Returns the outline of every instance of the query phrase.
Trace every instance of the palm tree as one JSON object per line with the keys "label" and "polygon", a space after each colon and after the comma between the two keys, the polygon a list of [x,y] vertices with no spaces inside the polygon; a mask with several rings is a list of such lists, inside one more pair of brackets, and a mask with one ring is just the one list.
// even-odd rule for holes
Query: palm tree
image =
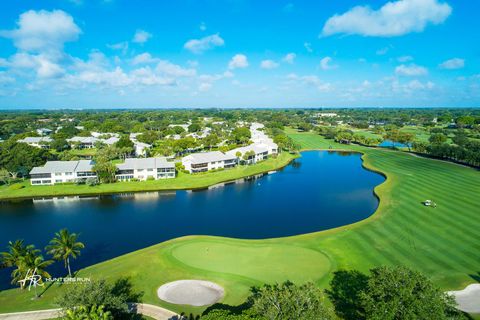
{"label": "palm tree", "polygon": [[65,267],[68,271],[69,276],[71,277],[70,257],[76,259],[80,254],[81,249],[85,247],[82,242],[77,242],[78,235],[75,233],[70,233],[67,229],[63,229],[56,233],[55,232],[55,237],[51,240],[49,245],[46,247],[47,253],[51,255],[56,260],[63,260]]}
{"label": "palm tree", "polygon": [[8,251],[0,253],[0,265],[3,267],[9,267],[18,266],[21,257],[22,257],[26,254],[27,250],[27,246],[25,246],[24,241],[25,240],[17,240],[13,242],[9,241],[7,246],[8,250]]}
{"label": "palm tree", "polygon": [[[51,278],[51,275],[45,269],[54,262],[51,260],[45,260],[43,256],[40,254],[40,250],[35,248],[32,244],[31,246],[27,246],[27,252],[25,256],[20,259],[20,264],[19,268],[12,273],[14,279],[21,283],[21,288],[25,287],[26,283],[21,281],[30,275],[34,276],[38,276],[38,279],[29,280],[31,285],[33,280],[34,281],[41,284],[43,278]],[[38,285],[34,284],[35,296],[38,297],[37,290],[37,286]]]}

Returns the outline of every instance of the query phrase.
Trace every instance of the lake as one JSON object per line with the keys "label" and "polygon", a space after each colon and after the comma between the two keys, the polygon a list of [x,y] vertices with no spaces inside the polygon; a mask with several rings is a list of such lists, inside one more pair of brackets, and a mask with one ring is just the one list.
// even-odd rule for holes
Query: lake
{"label": "lake", "polygon": [[[22,239],[43,249],[56,231],[65,228],[81,234],[79,239],[87,246],[80,257],[72,263],[74,269],[86,266],[170,239],[187,235],[211,235],[254,239],[289,236],[323,230],[348,224],[367,218],[377,209],[378,201],[373,192],[374,187],[383,182],[385,177],[362,168],[360,154],[328,151],[309,151],[280,171],[248,180],[211,188],[207,190],[142,193],[55,200],[3,202],[0,208],[0,247],[2,252],[9,240]],[[0,270],[0,288],[8,287],[10,270]],[[56,263],[50,270],[54,275],[63,272],[63,263]]]}

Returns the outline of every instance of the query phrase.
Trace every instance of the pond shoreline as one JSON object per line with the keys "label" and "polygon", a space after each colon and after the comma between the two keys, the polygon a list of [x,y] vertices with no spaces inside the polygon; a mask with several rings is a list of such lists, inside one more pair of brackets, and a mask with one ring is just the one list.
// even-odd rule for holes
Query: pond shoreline
{"label": "pond shoreline", "polygon": [[[117,182],[113,184],[103,184],[101,185],[116,186],[119,184],[125,184],[125,188],[120,190],[109,189],[105,190],[99,190],[91,192],[81,192],[83,191],[53,193],[53,192],[35,195],[4,196],[0,194],[0,203],[5,202],[47,198],[70,197],[77,196],[86,197],[115,195],[125,193],[138,193],[164,191],[190,190],[194,191],[206,189],[212,186],[223,183],[225,184],[232,183],[240,179],[247,179],[259,175],[282,169],[289,165],[292,161],[301,156],[298,154],[288,154],[288,157],[279,164],[277,165],[273,165],[266,169],[262,169],[243,175],[232,178],[221,179],[198,186],[193,185],[195,178],[204,176],[216,173],[207,173],[198,176],[194,175],[189,176],[193,180],[190,187],[187,183],[187,186],[166,188],[161,185],[157,187],[146,185],[144,189],[135,189],[130,187],[134,184],[138,185],[147,181],[135,182]],[[252,165],[250,168],[254,168],[265,163],[265,161],[260,163]],[[62,188],[61,184],[56,186],[47,186],[50,188]],[[31,186],[29,185],[23,188],[38,188],[38,186]],[[177,177],[171,180],[171,182],[176,182]],[[225,170],[217,173],[227,172],[230,170]],[[287,154],[286,152],[281,154]]]}

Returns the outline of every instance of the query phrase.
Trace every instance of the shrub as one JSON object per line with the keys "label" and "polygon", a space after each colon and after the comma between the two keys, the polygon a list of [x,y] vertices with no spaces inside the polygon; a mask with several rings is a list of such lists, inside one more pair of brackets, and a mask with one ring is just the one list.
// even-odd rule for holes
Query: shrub
{"label": "shrub", "polygon": [[98,182],[97,178],[90,177],[91,178],[87,178],[85,181],[85,184],[89,186],[94,186],[98,184]]}

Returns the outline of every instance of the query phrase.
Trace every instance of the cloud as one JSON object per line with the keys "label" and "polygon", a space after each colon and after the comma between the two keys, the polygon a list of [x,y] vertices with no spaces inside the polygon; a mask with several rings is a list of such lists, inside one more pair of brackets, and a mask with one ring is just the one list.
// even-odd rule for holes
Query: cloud
{"label": "cloud", "polygon": [[328,19],[323,28],[321,36],[329,36],[335,34],[355,34],[365,36],[390,37],[402,35],[413,32],[422,32],[428,24],[438,25],[444,22],[452,12],[452,8],[447,3],[436,0],[399,0],[388,2],[376,11],[368,6],[357,6],[342,14],[336,14]]}
{"label": "cloud", "polygon": [[308,53],[309,51],[309,53],[313,52],[313,50],[311,46],[311,43],[307,42],[304,42],[304,46]]}
{"label": "cloud", "polygon": [[388,54],[388,52],[390,48],[389,47],[386,47],[382,48],[376,51],[376,55],[385,55],[387,52]]}
{"label": "cloud", "polygon": [[206,31],[207,28],[205,22],[201,22],[200,26],[199,27],[200,30],[202,31]]}
{"label": "cloud", "polygon": [[278,63],[272,60],[262,60],[260,66],[263,69],[273,69],[278,67],[279,65]]}
{"label": "cloud", "polygon": [[132,42],[142,44],[148,41],[152,36],[152,34],[146,31],[138,29],[134,35]]}
{"label": "cloud", "polygon": [[159,73],[166,75],[177,77],[192,77],[196,75],[196,70],[192,68],[187,69],[180,66],[172,63],[166,60],[160,60],[160,61],[157,65],[155,70]]}
{"label": "cloud", "polygon": [[296,74],[292,73],[287,76],[287,80],[291,83],[299,85],[303,85],[312,86],[316,88],[318,90],[322,92],[326,92],[331,91],[333,87],[329,82],[325,83],[320,80],[317,75],[309,75],[299,76]]}
{"label": "cloud", "polygon": [[211,83],[201,83],[198,88],[198,90],[202,92],[209,91],[211,89],[212,85]]}
{"label": "cloud", "polygon": [[404,76],[423,76],[428,74],[428,70],[424,67],[413,64],[407,65],[401,64],[403,65],[400,65],[395,68],[395,72],[397,75]]}
{"label": "cloud", "polygon": [[78,36],[81,32],[80,28],[76,25],[72,17],[63,11],[59,10],[49,11],[42,10],[38,11],[31,10],[21,14],[17,22],[18,28],[13,30],[5,31],[0,31],[0,36],[11,38],[18,49],[24,51],[42,53],[55,53],[63,50],[64,43],[77,40]]}
{"label": "cloud", "polygon": [[397,58],[398,61],[402,63],[408,62],[413,60],[413,57],[408,55],[404,56],[402,56]]}
{"label": "cloud", "polygon": [[156,58],[153,58],[150,53],[145,52],[145,53],[140,54],[135,56],[132,61],[132,64],[134,65],[143,64],[157,63],[160,59]]}
{"label": "cloud", "polygon": [[200,39],[192,39],[188,41],[184,44],[184,48],[196,54],[200,54],[206,51],[215,47],[222,46],[224,45],[224,40],[218,35],[220,34],[212,34],[214,35],[207,36]]}
{"label": "cloud", "polygon": [[129,43],[126,41],[122,42],[113,44],[107,44],[107,47],[113,50],[121,50],[122,54],[126,54],[126,51],[127,53],[129,47]]}
{"label": "cloud", "polygon": [[322,58],[320,62],[320,68],[323,70],[327,70],[334,69],[338,67],[338,65],[333,65],[331,64],[332,60],[332,58],[327,56],[327,57]]}
{"label": "cloud", "polygon": [[246,56],[242,54],[235,54],[237,55],[233,56],[228,65],[228,68],[231,69],[241,68],[245,68],[249,65],[248,60]]}
{"label": "cloud", "polygon": [[293,64],[296,57],[296,54],[294,53],[289,53],[285,55],[282,60],[287,63],[292,64]]}
{"label": "cloud", "polygon": [[456,69],[460,69],[464,67],[465,65],[465,61],[464,59],[456,58],[452,58],[454,59],[447,60],[440,64],[439,67],[443,69],[451,69],[449,70]]}

